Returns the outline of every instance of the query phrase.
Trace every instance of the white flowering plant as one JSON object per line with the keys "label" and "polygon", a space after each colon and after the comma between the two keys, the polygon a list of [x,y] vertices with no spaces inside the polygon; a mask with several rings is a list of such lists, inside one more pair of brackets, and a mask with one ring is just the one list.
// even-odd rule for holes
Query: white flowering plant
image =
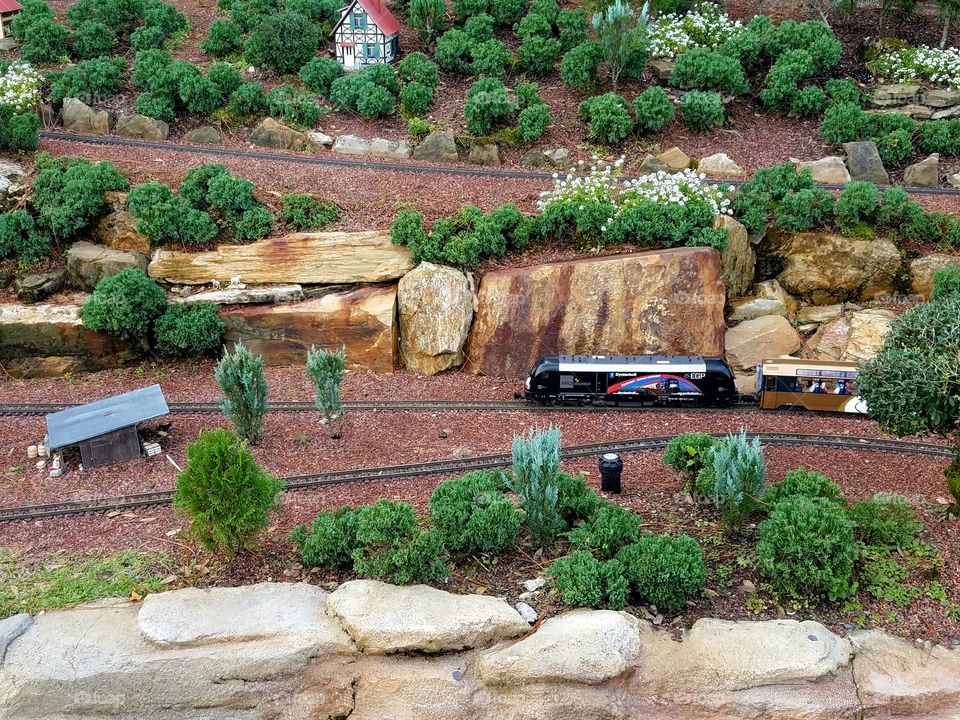
{"label": "white flowering plant", "polygon": [[39,72],[30,64],[23,62],[12,62],[0,77],[0,105],[8,105],[14,108],[15,112],[20,113],[36,110],[41,100],[41,91],[43,79]]}
{"label": "white flowering plant", "polygon": [[704,4],[685,14],[676,14],[672,13],[661,15],[650,23],[648,29],[649,50],[651,58],[673,60],[692,48],[703,48],[716,49],[729,39],[743,31],[744,27],[740,21],[732,20],[714,4]]}
{"label": "white flowering plant", "polygon": [[708,245],[722,249],[727,239],[726,231],[712,229],[714,217],[720,214],[732,214],[730,186],[710,184],[704,175],[691,170],[676,173],[660,172],[625,181],[621,180],[624,157],[611,164],[603,164],[595,160],[586,173],[584,165],[574,168],[565,176],[555,175],[553,189],[542,192],[538,205],[545,230],[554,237],[574,236],[581,241],[598,246],[619,242],[635,242],[645,245],[675,246],[681,244]]}
{"label": "white flowering plant", "polygon": [[869,70],[879,79],[895,82],[913,82],[926,81],[945,86],[954,90],[960,90],[960,49],[951,47],[943,49],[934,48],[923,46],[903,48],[882,54],[868,64]]}

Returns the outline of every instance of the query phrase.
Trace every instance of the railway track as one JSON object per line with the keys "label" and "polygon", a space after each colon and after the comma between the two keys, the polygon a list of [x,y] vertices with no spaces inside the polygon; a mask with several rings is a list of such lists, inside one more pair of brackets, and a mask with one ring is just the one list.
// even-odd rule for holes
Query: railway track
{"label": "railway track", "polygon": [[[427,462],[310,474],[282,478],[285,491],[291,492],[346,484],[396,480],[416,477],[445,476],[478,470],[510,466],[510,454],[498,454],[457,460]],[[0,523],[35,520],[100,512],[110,512],[169,505],[172,501],[172,490],[0,509]],[[749,438],[759,438],[763,444],[781,446],[811,446],[913,454],[926,457],[953,458],[953,450],[945,445],[898,440],[785,433],[748,433]],[[663,450],[672,436],[663,436],[571,446],[561,449],[561,457],[566,460],[595,456],[607,452],[626,453]],[[713,433],[719,438],[723,433]]]}
{"label": "railway track", "polygon": [[[43,131],[39,133],[41,139],[97,145],[157,150],[215,157],[228,157],[319,166],[328,166],[364,170],[406,172],[413,173],[543,181],[552,181],[552,173],[518,170],[463,167],[458,165],[444,166],[371,160],[354,160],[338,157],[322,157],[264,150],[247,150],[236,148],[190,145],[182,143],[130,139],[111,136],[86,135],[56,131]],[[947,196],[960,196],[960,188],[937,188],[902,186],[912,195]],[[711,180],[710,184],[740,186],[745,180]],[[832,191],[843,190],[844,184],[816,184],[820,188]],[[622,180],[633,180],[634,176],[623,176]]]}

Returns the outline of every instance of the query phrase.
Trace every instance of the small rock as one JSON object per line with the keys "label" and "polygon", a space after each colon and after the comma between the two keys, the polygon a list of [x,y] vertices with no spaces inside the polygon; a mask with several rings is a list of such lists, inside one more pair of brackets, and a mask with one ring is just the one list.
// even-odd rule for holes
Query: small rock
{"label": "small rock", "polygon": [[741,587],[746,592],[751,594],[756,593],[756,586],[752,581],[748,580],[744,580]]}
{"label": "small rock", "polygon": [[538,619],[538,614],[530,605],[524,602],[518,602],[514,607],[523,619],[532,624]]}
{"label": "small rock", "polygon": [[931,108],[924,105],[910,104],[893,110],[895,112],[901,113],[920,120],[930,119],[934,111]]}
{"label": "small rock", "polygon": [[450,450],[450,456],[455,459],[461,459],[473,457],[476,457],[477,453],[472,449],[464,447],[455,447]]}
{"label": "small rock", "polygon": [[257,146],[278,149],[285,149],[302,150],[309,146],[309,142],[304,134],[287,127],[273,118],[267,117],[253,130],[249,138],[250,143]]}
{"label": "small rock", "polygon": [[703,596],[712,599],[719,597],[719,593],[712,589],[708,588],[704,588],[702,592]]}
{"label": "small rock", "polygon": [[551,168],[568,168],[570,163],[570,154],[568,150],[564,148],[556,148],[547,150],[533,149],[524,154],[520,160],[520,165],[526,167]]}
{"label": "small rock", "polygon": [[642,162],[638,172],[640,175],[657,173],[658,172],[672,172],[672,168],[661,160],[658,157],[648,153]]}
{"label": "small rock", "polygon": [[517,596],[519,601],[526,601],[531,599],[536,596],[536,592],[526,591]]}
{"label": "small rock", "polygon": [[500,150],[496,143],[472,143],[468,158],[468,162],[475,165],[497,167],[501,166]]}
{"label": "small rock", "polygon": [[937,187],[939,184],[939,153],[933,153],[923,160],[917,163],[907,166],[904,173],[904,184],[908,186],[921,187]]}
{"label": "small rock", "polygon": [[133,113],[121,115],[117,121],[116,130],[117,135],[138,139],[157,141],[163,141],[167,139],[169,132],[169,127],[166,122],[143,115]]}
{"label": "small rock", "polygon": [[960,173],[955,173],[947,176],[947,183],[953,187],[960,188]]}
{"label": "small rock", "polygon": [[922,102],[925,105],[936,108],[945,108],[960,105],[960,92],[943,88],[934,88],[923,91]]}
{"label": "small rock", "polygon": [[889,185],[889,176],[881,160],[876,144],[871,141],[860,141],[842,144],[847,156],[847,166],[852,179],[868,181],[881,185]]}
{"label": "small rock", "polygon": [[960,105],[958,105],[933,112],[929,119],[935,120],[944,119],[951,119],[960,115]]}
{"label": "small rock", "polygon": [[66,98],[63,103],[61,113],[64,129],[70,131],[84,134],[109,135],[111,127],[111,116],[105,111],[96,111],[77,98]]}
{"label": "small rock", "polygon": [[334,144],[334,137],[318,131],[308,133],[308,136],[312,142],[319,146],[330,147]]}
{"label": "small rock", "polygon": [[448,428],[444,428],[439,431],[438,438],[445,439],[451,436],[453,431]]}
{"label": "small rock", "polygon": [[718,153],[701,159],[697,169],[703,174],[714,177],[723,177],[742,176],[745,171],[727,155],[724,153]]}
{"label": "small rock", "polygon": [[896,84],[881,85],[875,88],[871,95],[871,99],[874,104],[885,107],[909,104],[918,102],[921,86],[915,84],[905,83],[894,83]]}
{"label": "small rock", "polygon": [[815,182],[829,184],[846,184],[851,178],[843,159],[838,156],[828,156],[814,161],[803,161],[791,157],[790,159],[798,172],[806,169],[810,171]]}
{"label": "small rock", "polygon": [[187,133],[184,137],[185,142],[199,144],[218,144],[223,142],[223,138],[217,130],[211,126],[202,126]]}
{"label": "small rock", "polygon": [[452,130],[445,130],[431,132],[425,139],[413,149],[413,159],[436,162],[453,163],[459,160],[454,134]]}
{"label": "small rock", "polygon": [[676,63],[663,59],[656,59],[649,62],[649,66],[658,80],[665,80],[669,78],[672,73]]}
{"label": "small rock", "polygon": [[541,577],[537,577],[523,582],[523,587],[529,592],[533,592],[542,588],[546,583],[545,579]]}
{"label": "small rock", "polygon": [[656,156],[658,160],[675,171],[680,171],[689,168],[692,162],[690,157],[677,147],[673,147]]}
{"label": "small rock", "polygon": [[36,303],[60,291],[65,285],[66,272],[65,268],[42,273],[31,273],[20,278],[14,282],[14,290],[18,299],[25,304]]}

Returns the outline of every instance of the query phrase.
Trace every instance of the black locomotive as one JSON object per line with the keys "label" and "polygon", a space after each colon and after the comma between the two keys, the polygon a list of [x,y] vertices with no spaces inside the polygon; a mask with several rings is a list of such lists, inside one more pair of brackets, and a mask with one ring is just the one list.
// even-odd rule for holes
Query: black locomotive
{"label": "black locomotive", "polygon": [[528,400],[543,403],[618,404],[622,402],[649,404],[666,404],[681,403],[701,405],[725,405],[738,399],[733,372],[722,358],[695,356],[566,356],[546,356],[535,365],[526,382],[526,391],[521,396]]}

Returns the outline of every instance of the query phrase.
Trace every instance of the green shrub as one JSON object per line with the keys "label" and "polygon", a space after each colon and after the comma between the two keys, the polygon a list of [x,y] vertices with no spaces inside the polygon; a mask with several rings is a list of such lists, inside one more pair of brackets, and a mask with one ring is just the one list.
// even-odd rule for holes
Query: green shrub
{"label": "green shrub", "polygon": [[807,169],[799,173],[792,163],[784,163],[772,167],[759,169],[749,181],[741,185],[733,200],[732,205],[741,222],[751,234],[756,234],[762,231],[770,215],[788,194],[813,189],[814,184],[811,172]]}
{"label": "green shrub", "polygon": [[408,131],[412,138],[418,141],[422,140],[432,132],[434,128],[429,122],[418,117],[414,117],[409,120],[408,125]]}
{"label": "green shrub", "polygon": [[40,117],[35,113],[14,113],[11,105],[0,105],[0,148],[18,151],[27,151],[36,150],[39,144],[38,130],[41,124]]}
{"label": "green shrub", "polygon": [[784,20],[767,38],[767,51],[772,57],[776,58],[792,50],[803,50],[810,55],[814,72],[821,73],[837,64],[841,56],[842,48],[829,26],[820,21],[811,21],[799,22],[792,20]]}
{"label": "green shrub", "polygon": [[357,111],[361,116],[372,119],[383,117],[393,113],[396,107],[396,101],[395,97],[382,87],[373,84],[357,101]]}
{"label": "green shrub", "polygon": [[836,221],[842,232],[851,233],[862,223],[867,223],[877,214],[879,195],[876,185],[865,181],[852,181],[847,184],[835,203],[834,212]]}
{"label": "green shrub", "polygon": [[512,60],[512,54],[501,41],[491,39],[473,47],[471,52],[473,72],[477,75],[503,79]]}
{"label": "green shrub", "polygon": [[249,82],[243,84],[230,95],[228,106],[229,111],[237,116],[260,115],[267,111],[268,102],[267,97],[260,83]]}
{"label": "green shrub", "polygon": [[435,59],[441,68],[448,71],[464,74],[469,74],[472,69],[472,50],[474,43],[470,36],[464,31],[458,28],[452,28],[439,37],[434,54]]}
{"label": "green shrub", "polygon": [[319,513],[311,525],[300,525],[291,530],[291,538],[300,551],[303,564],[307,567],[325,567],[333,569],[352,568],[353,554],[357,547],[356,533],[357,513],[353,508],[346,506],[334,511],[324,511]]}
{"label": "green shrub", "polygon": [[931,292],[931,300],[940,300],[956,296],[960,296],[960,265],[955,264],[936,270],[933,275],[933,288]]}
{"label": "green shrub", "polygon": [[789,193],[782,198],[774,213],[776,227],[792,232],[801,232],[826,225],[832,217],[834,202],[832,194],[820,188],[798,190],[794,193]]}
{"label": "green shrub", "polygon": [[242,27],[244,31],[250,31],[267,17],[276,12],[279,6],[278,0],[233,0],[229,7],[229,13],[232,20]]}
{"label": "green shrub", "polygon": [[582,475],[575,476],[564,472],[557,472],[555,479],[557,490],[556,510],[567,527],[571,526],[580,520],[590,517],[602,501],[587,483]]}
{"label": "green shrub", "polygon": [[548,106],[542,103],[529,106],[520,111],[518,115],[518,128],[520,139],[525,143],[531,143],[536,141],[542,134],[552,121]]}
{"label": "green shrub", "polygon": [[[253,183],[248,180],[236,177],[227,172],[215,172],[206,184],[207,189],[205,200],[210,207],[221,211],[228,216],[237,216],[255,206],[254,189]],[[181,189],[181,196],[185,191]],[[189,190],[186,195],[190,195]]]}
{"label": "green shrub", "polygon": [[170,305],[164,314],[157,319],[154,326],[155,346],[160,354],[170,356],[199,356],[208,354],[220,348],[224,326],[218,315],[219,306],[206,303],[185,303]]}
{"label": "green shrub", "polygon": [[559,558],[548,567],[546,573],[553,577],[564,602],[569,605],[597,608],[603,607],[619,611],[625,606],[629,593],[628,584],[624,577],[622,564],[618,560],[599,561],[587,552],[579,551],[570,555]]}
{"label": "green shrub", "polygon": [[221,91],[217,84],[207,77],[197,75],[185,78],[179,87],[179,96],[190,112],[207,114],[212,112],[222,104],[223,98]]}
{"label": "green shrub", "polygon": [[790,113],[799,117],[809,117],[821,114],[827,105],[827,98],[823,90],[816,86],[810,85],[799,90],[792,98],[790,102]]}
{"label": "green shrub", "polygon": [[421,115],[426,113],[433,101],[433,88],[418,82],[411,82],[404,85],[401,89],[400,94],[400,98],[403,110],[407,113],[413,115]]}
{"label": "green shrub", "polygon": [[391,243],[395,245],[409,247],[412,253],[414,262],[420,262],[436,256],[433,252],[429,252],[429,258],[423,254],[428,242],[428,236],[423,227],[423,215],[419,212],[412,210],[405,210],[398,214],[391,226]]}
{"label": "green shrub", "polygon": [[126,341],[134,341],[147,336],[154,321],[163,314],[167,307],[166,294],[155,281],[147,276],[138,268],[128,268],[116,274],[102,279],[85,302],[80,313],[85,327],[93,330],[102,331]]}
{"label": "green shrub", "polygon": [[469,17],[464,25],[463,30],[470,39],[475,43],[479,44],[493,39],[493,28],[494,24],[492,16],[482,13]]}
{"label": "green shrub", "polygon": [[49,255],[50,240],[48,236],[37,231],[34,219],[23,209],[10,212],[0,213],[0,259],[18,258],[21,265],[28,266],[44,259]]}
{"label": "green shrub", "polygon": [[737,435],[729,435],[715,446],[709,455],[715,478],[715,497],[727,530],[737,530],[748,516],[754,511],[763,492],[766,472],[763,453],[758,437],[751,441],[747,440],[745,430]]}
{"label": "green shrub", "polygon": [[694,90],[686,92],[681,98],[680,103],[681,116],[686,127],[695,132],[703,132],[712,128],[722,125],[725,120],[725,111],[720,95],[714,92],[705,92]]}
{"label": "green shrub", "polygon": [[526,0],[490,0],[489,9],[489,13],[493,18],[496,25],[504,27],[512,26],[522,18],[527,9],[527,4]]}
{"label": "green shrub", "polygon": [[67,9],[66,15],[72,27],[76,27],[87,21],[97,21],[114,29],[119,34],[127,32],[144,17],[146,9],[146,3],[141,0],[81,0]]}
{"label": "green shrub", "polygon": [[262,438],[264,421],[267,411],[268,384],[263,375],[264,362],[262,356],[255,356],[240,342],[236,342],[233,352],[225,351],[215,370],[215,378],[224,396],[220,408],[231,422],[239,435],[249,443],[256,444]]}
{"label": "green shrub", "polygon": [[607,144],[618,144],[627,138],[633,127],[633,122],[629,114],[627,103],[621,96],[614,93],[608,93],[596,96],[582,102],[579,107],[580,112],[585,118],[589,124],[589,134],[591,138]]}
{"label": "green shrub", "polygon": [[322,117],[323,111],[316,103],[313,95],[307,91],[294,89],[291,85],[282,85],[273,89],[267,97],[268,112],[271,116],[280,118],[289,124],[301,128],[310,128]]}
{"label": "green shrub", "polygon": [[207,76],[209,80],[215,84],[223,98],[229,98],[231,94],[241,87],[244,83],[242,75],[231,65],[224,63],[217,63],[210,68]]}
{"label": "green shrub", "polygon": [[110,54],[116,40],[114,35],[110,29],[101,23],[93,21],[89,21],[84,23],[73,32],[73,54],[81,59],[92,59]]}
{"label": "green shrub", "polygon": [[161,182],[153,181],[133,188],[128,197],[128,209],[137,218],[136,231],[148,236],[153,244],[166,244],[181,243],[191,245],[200,245],[210,241],[217,235],[217,227],[207,212],[202,211],[190,206],[182,197],[175,196],[170,188]]}
{"label": "green shrub", "polygon": [[321,28],[302,15],[285,11],[264,18],[252,28],[244,49],[244,56],[252,65],[269,67],[281,75],[297,73],[315,54],[321,38]]}
{"label": "green shrub", "polygon": [[716,91],[726,95],[740,95],[748,92],[749,88],[743,68],[737,60],[712,51],[706,48],[691,48],[679,57],[670,76],[670,85],[687,90],[693,89],[708,91]]}
{"label": "green shrub", "polygon": [[338,351],[331,351],[311,346],[306,358],[306,373],[315,388],[315,405],[323,415],[331,438],[335,439],[341,437],[344,409],[341,397],[341,386],[346,364],[346,355],[343,347]]}
{"label": "green shrub", "polygon": [[466,118],[468,131],[475,135],[484,135],[488,133],[497,125],[503,123],[506,117],[515,109],[513,104],[509,101],[506,90],[502,82],[494,78],[484,78],[475,82],[468,91],[464,110]]}
{"label": "green shrub", "polygon": [[955,156],[960,155],[960,119],[934,120],[921,123],[919,128],[918,143],[921,150],[925,153],[938,153],[945,156]]}
{"label": "green shrub", "polygon": [[515,509],[504,491],[506,487],[506,476],[500,471],[477,471],[455,479],[444,481],[432,493],[429,502],[433,526],[449,549],[471,555],[501,553],[516,547],[523,515]]}
{"label": "green shrub", "polygon": [[564,529],[564,521],[557,508],[559,492],[557,478],[560,462],[560,433],[559,428],[551,427],[543,431],[530,431],[528,436],[515,435],[512,445],[512,472],[511,490],[516,495],[525,514],[525,523],[529,528],[532,541],[541,546],[552,544],[558,532]]}
{"label": "green shrub", "polygon": [[185,32],[189,27],[189,22],[186,16],[171,3],[160,0],[155,0],[147,3],[142,17],[147,27],[160,29],[165,35],[170,36]]}
{"label": "green shrub", "polygon": [[252,207],[242,213],[234,224],[234,237],[237,242],[249,242],[261,239],[269,235],[273,228],[273,215],[264,207]]}
{"label": "green shrub", "polygon": [[872,497],[855,503],[849,510],[857,539],[867,545],[892,548],[902,548],[912,545],[925,526],[917,517],[915,511],[905,498],[899,495],[879,493]]}
{"label": "green shrub", "polygon": [[409,24],[419,31],[419,37],[422,43],[429,45],[435,35],[443,30],[446,7],[446,0],[409,0],[407,15]]}
{"label": "green shrub", "polygon": [[162,30],[157,27],[148,27],[144,26],[135,30],[130,36],[130,45],[131,51],[135,54],[147,50],[163,48],[165,41],[165,36]]}
{"label": "green shrub", "polygon": [[86,60],[68,68],[53,82],[50,92],[50,102],[60,105],[66,97],[73,97],[89,104],[114,96],[121,91],[121,71],[124,66],[123,60],[101,58],[93,60]]}
{"label": "green shrub", "polygon": [[444,578],[449,575],[444,563],[444,547],[439,534],[434,531],[423,531],[418,528],[414,510],[411,505],[382,499],[373,504],[358,508],[356,514],[356,539],[358,548],[354,553],[354,569],[365,576],[398,584]]}
{"label": "green shrub", "polygon": [[565,85],[581,91],[589,90],[597,84],[599,79],[599,70],[605,58],[603,47],[597,41],[585,41],[568,50],[563,56],[560,66],[560,76]]}
{"label": "green shrub", "polygon": [[560,8],[556,0],[533,0],[529,7],[529,14],[538,14],[545,18],[551,23],[555,23],[558,19],[560,12]]}
{"label": "green shrub", "polygon": [[[707,434],[696,432],[691,432],[675,436],[669,442],[662,456],[662,462],[684,476],[684,486],[687,492],[692,492],[695,479],[704,467],[710,465],[710,453],[719,440]],[[708,494],[714,494],[712,486]]]}
{"label": "green shrub", "polygon": [[[427,55],[421,52],[414,52],[406,55],[397,64],[397,72],[402,83],[411,83],[415,82],[433,89],[439,82],[439,73],[438,66],[429,59]],[[339,67],[339,63],[334,63]]]}
{"label": "green shrub", "polygon": [[589,23],[586,11],[580,8],[573,9],[565,8],[558,12],[555,22],[558,29],[562,52],[567,52],[573,48],[578,46],[586,41]]}
{"label": "green shrub", "polygon": [[173,61],[169,53],[159,49],[141,51],[136,55],[131,76],[131,81],[136,87],[158,93],[172,94],[177,88],[177,83],[172,81],[170,74],[170,67]]}
{"label": "green shrub", "polygon": [[877,146],[878,152],[883,163],[888,166],[896,166],[902,164],[911,154],[913,150],[911,135],[909,131],[900,129],[873,138]]}
{"label": "green shrub", "polygon": [[824,86],[831,103],[853,103],[859,105],[862,103],[862,94],[856,83],[849,79],[833,79],[827,81]]}
{"label": "green shrub", "polygon": [[534,36],[528,36],[521,44],[518,50],[519,62],[521,68],[528,74],[538,76],[546,75],[552,71],[559,57],[561,48],[559,39]]}
{"label": "green shrub", "polygon": [[796,495],[777,502],[767,520],[760,524],[757,551],[758,568],[776,591],[797,599],[816,597],[841,598],[850,594],[853,568],[857,555],[853,524],[845,510],[829,500]]}
{"label": "green shrub", "polygon": [[553,29],[551,21],[541,14],[531,11],[520,20],[515,29],[515,34],[519,37],[525,39],[529,37],[535,37],[548,38],[553,36]]}
{"label": "green shrub", "polygon": [[601,560],[611,559],[622,548],[638,541],[641,535],[641,518],[634,513],[613,504],[602,502],[584,524],[567,533],[568,538],[575,549],[589,551]]}
{"label": "green shrub", "polygon": [[684,607],[687,599],[698,594],[703,588],[707,574],[702,551],[698,543],[687,535],[672,537],[646,534],[635,543],[624,548],[617,554],[616,559],[621,563],[625,577],[634,595],[664,611],[679,611]]}
{"label": "green shrub", "polygon": [[21,58],[29,63],[40,64],[55,63],[67,55],[68,32],[63,26],[50,20],[42,19],[31,24],[25,33],[24,42],[21,48]]}
{"label": "green shrub", "polygon": [[21,2],[22,10],[14,16],[11,25],[11,31],[13,36],[22,43],[26,38],[26,33],[32,25],[47,20],[55,20],[56,12],[43,0],[27,0]]}
{"label": "green shrub", "polygon": [[33,184],[34,194],[30,201],[36,217],[38,229],[59,242],[66,242],[91,225],[103,212],[106,205],[103,193],[110,191],[127,190],[128,182],[111,163],[103,161],[95,163],[80,159],[52,158],[48,155],[38,155],[35,160],[35,168],[38,172]]}
{"label": "green shrub", "polygon": [[844,143],[856,141],[860,139],[864,126],[864,113],[858,104],[850,102],[837,102],[827,108],[822,122],[819,129],[819,135],[825,141],[834,145],[840,145]]}
{"label": "green shrub", "polygon": [[297,230],[318,230],[336,220],[340,215],[340,209],[332,202],[325,200],[318,200],[309,195],[291,193],[283,196],[280,217],[286,224]]}
{"label": "green shrub", "polygon": [[242,28],[236,23],[223,18],[218,18],[211,24],[206,37],[201,46],[203,51],[217,58],[224,58],[240,50],[243,45]]}
{"label": "green shrub", "polygon": [[633,104],[635,115],[635,125],[638,133],[645,134],[650,134],[658,132],[674,117],[675,111],[672,101],[665,91],[658,87],[651,87],[636,97]]}
{"label": "green shrub", "polygon": [[459,20],[464,20],[472,16],[487,13],[489,6],[489,0],[455,0],[452,4],[457,16]]}
{"label": "green shrub", "polygon": [[343,66],[338,62],[331,58],[314,57],[299,70],[299,78],[311,90],[321,95],[328,96],[330,92],[330,86],[335,80],[343,75]]}
{"label": "green shrub", "polygon": [[769,71],[765,79],[764,86],[760,93],[760,98],[764,105],[779,112],[784,112],[792,108],[800,93],[799,85],[801,81],[815,74],[815,65],[811,54],[801,49],[790,50],[779,57]]}
{"label": "green shrub", "polygon": [[841,489],[825,474],[819,472],[800,468],[787,471],[783,481],[767,488],[762,497],[763,503],[772,508],[785,499],[797,496],[812,498],[820,498],[831,501],[839,505],[846,505]]}
{"label": "green shrub", "polygon": [[198,538],[205,547],[220,550],[230,557],[246,548],[254,536],[268,526],[271,513],[279,507],[278,497],[283,487],[282,482],[265,471],[257,464],[252,454],[237,435],[225,428],[211,430],[202,430],[198,439],[186,447],[187,467],[177,476],[173,502],[176,509],[187,514],[190,519],[190,532]]}
{"label": "green shrub", "polygon": [[364,69],[361,74],[364,79],[386,90],[392,95],[396,96],[399,91],[399,83],[397,77],[396,72],[392,66],[385,64],[374,64]]}

